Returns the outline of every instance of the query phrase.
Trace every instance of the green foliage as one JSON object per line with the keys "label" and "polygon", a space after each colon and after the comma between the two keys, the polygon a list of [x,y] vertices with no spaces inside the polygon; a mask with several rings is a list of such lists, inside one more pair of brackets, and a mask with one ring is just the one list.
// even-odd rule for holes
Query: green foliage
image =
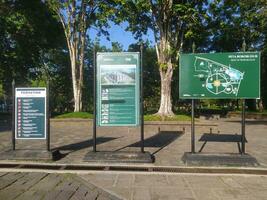
{"label": "green foliage", "polygon": [[164,118],[158,115],[144,115],[144,120],[147,121],[190,121],[191,119],[191,117],[187,115],[175,115],[172,117],[164,117]]}
{"label": "green foliage", "polygon": [[[176,115],[173,117],[167,117],[163,119],[163,118],[157,115],[144,115],[144,120],[147,121],[189,121],[191,120],[190,116],[184,115]],[[93,114],[85,112],[70,112],[72,113],[67,113],[55,116],[54,118],[57,119],[77,118],[86,119],[93,119]]]}
{"label": "green foliage", "polygon": [[85,112],[70,112],[72,113],[67,113],[55,116],[56,119],[60,119],[73,118],[78,118],[87,119],[91,119],[93,118],[93,114]]}
{"label": "green foliage", "polygon": [[[150,46],[148,41],[144,44],[143,53],[143,83],[144,93],[143,91],[144,97],[144,112],[147,113],[155,113],[157,110],[159,106],[160,98],[160,77],[158,69],[157,58],[156,52],[155,48]],[[128,51],[130,51],[135,52],[140,51],[140,46],[137,42],[137,44],[131,44],[128,49]]]}
{"label": "green foliage", "polygon": [[12,79],[15,79],[17,85],[26,86],[39,75],[40,69],[42,66],[41,52],[45,52],[52,48],[58,47],[61,41],[62,31],[56,20],[54,20],[50,12],[42,1],[29,0],[27,1],[19,0],[11,1],[0,1],[0,77],[0,82],[3,86],[3,89],[9,97],[11,93],[11,85]]}
{"label": "green foliage", "polygon": [[111,43],[112,47],[111,51],[114,52],[122,52],[123,50],[123,46],[118,42],[113,42]]}

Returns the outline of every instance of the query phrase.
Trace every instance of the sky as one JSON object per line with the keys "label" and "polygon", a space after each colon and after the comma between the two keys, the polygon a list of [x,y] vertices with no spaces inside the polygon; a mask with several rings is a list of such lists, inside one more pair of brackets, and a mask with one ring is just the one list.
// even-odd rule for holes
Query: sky
{"label": "sky", "polygon": [[[106,36],[100,36],[100,44],[105,46],[109,48],[111,48],[111,42],[118,42],[122,45],[124,50],[127,50],[129,45],[138,41],[136,40],[135,40],[131,32],[124,31],[127,26],[127,23],[123,23],[122,25],[118,26],[111,22],[110,25],[111,26],[110,29],[108,29],[110,36],[110,41],[109,41],[104,37]],[[151,42],[152,46],[154,43],[154,39],[152,31],[149,31],[147,35],[143,36],[143,40],[146,41],[147,39]],[[95,29],[90,29],[88,33],[91,40],[95,40],[97,32]]]}

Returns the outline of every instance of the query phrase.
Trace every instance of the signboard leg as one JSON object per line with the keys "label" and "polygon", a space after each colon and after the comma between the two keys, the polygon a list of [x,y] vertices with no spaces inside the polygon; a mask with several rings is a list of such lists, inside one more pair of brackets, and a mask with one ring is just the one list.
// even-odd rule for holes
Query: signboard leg
{"label": "signboard leg", "polygon": [[50,109],[49,105],[50,107],[49,102],[49,88],[50,90],[49,79],[47,82],[47,86],[46,101],[46,117],[47,123],[46,121],[47,130],[46,128],[47,132],[47,151],[50,151]]}
{"label": "signboard leg", "polygon": [[143,65],[142,67],[143,61],[143,43],[141,43],[140,50],[140,79],[140,107],[141,123],[141,152],[144,153],[144,122],[143,105]]}
{"label": "signboard leg", "polygon": [[192,99],[191,112],[191,152],[194,153],[195,153],[195,101],[196,100]]}
{"label": "signboard leg", "polygon": [[242,119],[241,128],[241,132],[242,136],[240,137],[242,137],[241,142],[242,140],[242,147],[241,145],[242,154],[245,154],[245,106],[246,108],[245,102],[246,102],[244,98],[242,101]]}
{"label": "signboard leg", "polygon": [[15,142],[15,82],[13,79],[12,84],[12,150],[15,150],[16,143]]}
{"label": "signboard leg", "polygon": [[95,98],[97,98],[96,91],[96,83],[97,85],[96,80],[97,82],[96,77],[96,51],[94,46],[93,55],[93,82],[94,84],[93,88],[94,98],[94,109],[93,113],[94,111],[93,126],[93,152],[96,152],[96,103],[97,99]]}

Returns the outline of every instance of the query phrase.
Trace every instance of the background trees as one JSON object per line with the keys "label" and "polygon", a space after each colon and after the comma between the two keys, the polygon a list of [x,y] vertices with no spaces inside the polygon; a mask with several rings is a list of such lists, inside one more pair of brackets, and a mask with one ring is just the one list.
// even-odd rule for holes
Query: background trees
{"label": "background trees", "polygon": [[12,79],[16,80],[17,85],[28,84],[42,73],[44,67],[43,60],[43,55],[50,52],[51,49],[62,48],[63,44],[62,43],[62,30],[57,21],[53,18],[49,9],[40,1],[31,0],[27,1],[19,0],[14,1],[1,1],[0,6],[0,84],[3,89],[4,96],[11,96],[11,85]]}
{"label": "background trees", "polygon": [[122,21],[127,21],[129,25],[126,30],[132,31],[136,38],[141,38],[142,34],[146,34],[149,29],[153,31],[155,42],[155,46],[157,58],[157,64],[159,69],[161,88],[161,92],[160,105],[157,114],[163,116],[173,116],[171,96],[171,84],[173,75],[173,71],[178,64],[179,55],[183,47],[184,43],[194,40],[197,36],[201,29],[204,30],[205,17],[205,13],[204,9],[205,1],[182,1],[184,0],[176,1],[171,0],[153,1],[139,0],[141,1],[122,1],[118,18],[116,19],[118,23]]}
{"label": "background trees", "polygon": [[[34,85],[44,86],[49,78],[51,85],[51,104],[54,112],[67,112],[83,110],[92,112],[92,84],[93,78],[92,71],[93,47],[100,51],[139,51],[140,40],[144,43],[144,104],[146,113],[156,113],[160,115],[171,115],[179,110],[183,103],[178,98],[178,60],[181,52],[187,53],[192,51],[191,46],[195,42],[197,52],[210,52],[241,51],[243,40],[245,40],[248,51],[261,51],[262,60],[262,80],[261,89],[262,101],[247,101],[250,109],[262,109],[267,107],[267,46],[266,42],[267,34],[267,5],[266,0],[251,1],[241,0],[192,1],[174,0],[140,0],[136,1],[120,0],[105,0],[101,1],[85,0],[58,1],[52,0],[41,1],[31,0],[26,1],[20,0],[5,0],[0,2],[0,101],[10,96],[11,84],[12,79],[15,79],[18,85]],[[99,37],[109,37],[109,27],[113,22],[126,25],[126,30],[131,32],[136,39],[136,43],[132,44],[128,47],[122,46],[120,41],[111,41],[111,48],[106,47],[90,35],[88,29],[96,29]],[[211,101],[207,100],[204,105],[221,104],[236,105],[237,101]],[[149,32],[153,33],[154,41],[143,41],[143,36]]]}

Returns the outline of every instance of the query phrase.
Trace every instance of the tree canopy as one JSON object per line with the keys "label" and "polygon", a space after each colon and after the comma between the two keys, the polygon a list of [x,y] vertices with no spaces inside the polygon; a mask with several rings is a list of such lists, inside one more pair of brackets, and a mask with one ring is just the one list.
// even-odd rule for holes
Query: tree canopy
{"label": "tree canopy", "polygon": [[[204,0],[197,1],[173,0],[105,0],[101,1],[83,0],[58,1],[54,0],[39,1],[33,0],[2,0],[0,4],[0,100],[11,94],[11,85],[12,79],[16,80],[17,85],[24,86],[32,86],[45,85],[49,78],[51,85],[51,104],[54,112],[63,112],[77,110],[92,111],[93,93],[93,50],[118,52],[123,51],[139,51],[141,41],[144,45],[144,98],[145,112],[163,115],[171,115],[175,112],[179,111],[179,107],[184,107],[185,102],[178,99],[179,56],[181,52],[188,53],[192,52],[192,44],[196,43],[196,52],[228,52],[243,51],[242,46],[245,40],[247,51],[261,51],[261,91],[262,99],[257,101],[248,101],[249,109],[267,108],[267,0],[250,1],[242,0],[216,0],[212,1]],[[109,28],[113,23],[126,25],[126,30],[131,33],[137,42],[123,47],[120,41],[110,41],[110,47],[101,44],[99,38],[104,37],[109,40]],[[237,102],[229,100],[221,101],[204,101],[203,105],[218,104],[233,104]],[[143,41],[144,36],[152,31],[155,42]],[[89,33],[90,28],[97,31],[97,39],[93,38]]]}

